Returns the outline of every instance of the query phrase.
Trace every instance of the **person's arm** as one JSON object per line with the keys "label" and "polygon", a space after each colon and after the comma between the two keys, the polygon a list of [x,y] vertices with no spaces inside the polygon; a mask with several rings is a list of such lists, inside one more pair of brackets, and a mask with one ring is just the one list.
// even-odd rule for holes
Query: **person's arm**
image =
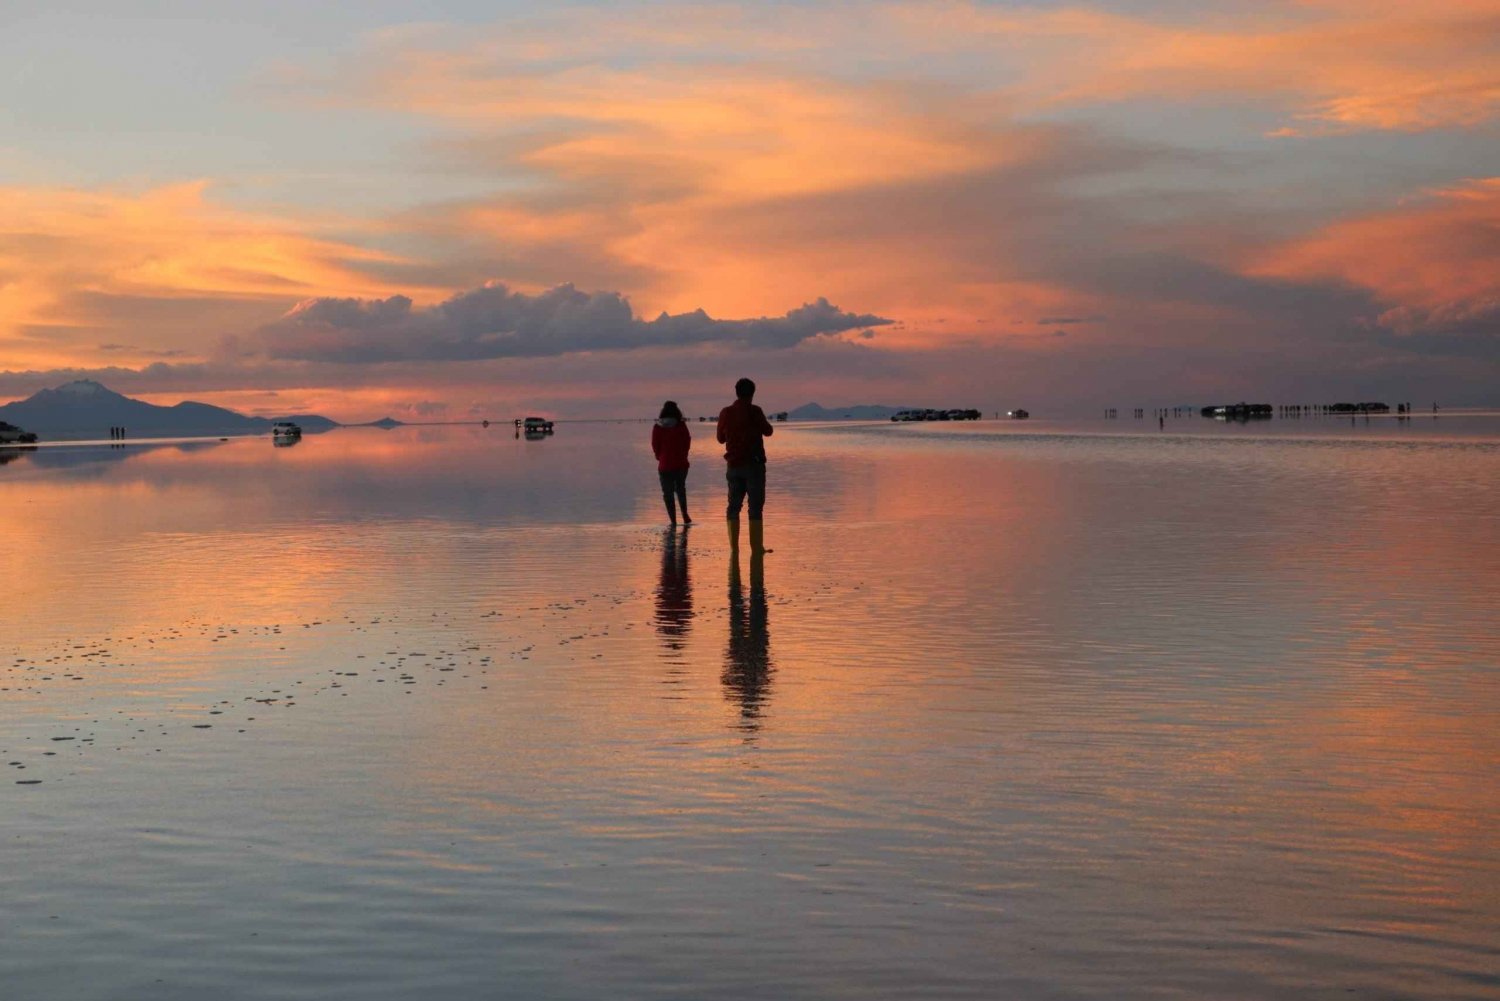
{"label": "person's arm", "polygon": [[730,408],[726,408],[720,411],[716,431],[716,438],[719,444],[727,444],[725,420]]}
{"label": "person's arm", "polygon": [[661,459],[661,433],[662,429],[659,424],[655,424],[652,429],[651,441],[653,453],[657,459]]}
{"label": "person's arm", "polygon": [[760,429],[763,436],[769,437],[774,433],[774,429],[767,419],[762,409],[757,406],[756,411],[761,425]]}

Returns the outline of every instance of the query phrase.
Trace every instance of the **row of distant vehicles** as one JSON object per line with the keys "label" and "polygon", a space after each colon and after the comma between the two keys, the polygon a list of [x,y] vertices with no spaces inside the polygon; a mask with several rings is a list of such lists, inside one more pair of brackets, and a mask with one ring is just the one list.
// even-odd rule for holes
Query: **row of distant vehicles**
{"label": "row of distant vehicles", "polygon": [[974,409],[954,409],[946,410],[924,409],[904,409],[897,412],[890,417],[891,422],[937,421],[978,420],[981,416],[981,411]]}

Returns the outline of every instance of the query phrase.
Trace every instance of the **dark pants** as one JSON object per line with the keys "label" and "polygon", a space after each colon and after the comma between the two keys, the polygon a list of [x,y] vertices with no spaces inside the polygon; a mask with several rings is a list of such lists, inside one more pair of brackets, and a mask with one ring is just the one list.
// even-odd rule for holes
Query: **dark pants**
{"label": "dark pants", "polygon": [[671,520],[675,522],[677,517],[677,507],[680,505],[684,518],[688,518],[688,512],[685,485],[688,470],[658,471],[664,502]]}
{"label": "dark pants", "polygon": [[764,463],[752,463],[747,465],[727,467],[726,474],[728,489],[727,518],[738,520],[741,508],[747,495],[749,499],[749,519],[754,520],[761,520],[765,500],[766,468]]}

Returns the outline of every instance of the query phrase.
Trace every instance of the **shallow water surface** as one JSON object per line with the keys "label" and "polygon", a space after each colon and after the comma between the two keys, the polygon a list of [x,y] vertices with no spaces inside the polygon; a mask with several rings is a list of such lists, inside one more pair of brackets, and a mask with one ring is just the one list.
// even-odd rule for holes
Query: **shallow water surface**
{"label": "shallow water surface", "polygon": [[691,530],[666,530],[643,424],[564,424],[545,442],[472,427],[339,430],[276,449],[266,439],[12,451],[0,470],[8,590],[0,639],[0,900],[0,981],[5,999],[537,997],[1497,998],[1500,988],[1500,440],[1482,424],[1224,427],[1198,421],[1147,434],[1127,427],[981,424],[781,426],[770,444],[769,556],[730,558],[722,519],[722,462],[697,423]]}

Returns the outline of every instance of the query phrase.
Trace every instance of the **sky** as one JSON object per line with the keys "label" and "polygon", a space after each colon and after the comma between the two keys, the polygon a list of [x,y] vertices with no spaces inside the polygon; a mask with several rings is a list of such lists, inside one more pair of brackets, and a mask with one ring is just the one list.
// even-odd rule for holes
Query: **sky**
{"label": "sky", "polygon": [[7,2],[0,6],[0,402],[83,377],[157,404],[192,398],[260,415],[317,412],[342,420],[654,415],[664,398],[710,414],[748,374],[768,409],[864,403],[1088,413],[1107,406],[1366,400],[1500,406],[1500,0],[1027,3],[430,3]]}

